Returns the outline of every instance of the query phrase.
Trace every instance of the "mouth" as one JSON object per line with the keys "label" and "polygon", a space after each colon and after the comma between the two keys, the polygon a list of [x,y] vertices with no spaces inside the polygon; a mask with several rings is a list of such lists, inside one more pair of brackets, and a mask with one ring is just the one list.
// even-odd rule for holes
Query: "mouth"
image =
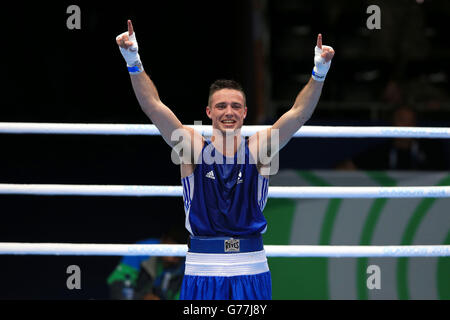
{"label": "mouth", "polygon": [[222,120],[221,123],[226,127],[233,127],[236,123],[236,121],[234,120]]}

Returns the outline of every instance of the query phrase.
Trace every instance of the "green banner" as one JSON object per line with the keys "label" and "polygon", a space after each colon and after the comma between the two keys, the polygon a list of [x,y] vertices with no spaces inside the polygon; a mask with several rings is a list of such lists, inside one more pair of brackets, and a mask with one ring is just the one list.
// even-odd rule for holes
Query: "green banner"
{"label": "green banner", "polygon": [[[264,212],[268,222],[268,228],[264,236],[264,244],[327,245],[433,245],[450,244],[450,198],[420,198],[394,199],[380,198],[373,199],[269,199]],[[450,258],[268,258],[272,275],[273,299],[450,299]],[[448,172],[398,172],[326,171],[306,171],[284,170],[271,178],[270,186],[437,186],[450,185],[450,176]],[[368,266],[378,266],[380,283],[379,288],[368,287],[367,283],[371,274]]]}

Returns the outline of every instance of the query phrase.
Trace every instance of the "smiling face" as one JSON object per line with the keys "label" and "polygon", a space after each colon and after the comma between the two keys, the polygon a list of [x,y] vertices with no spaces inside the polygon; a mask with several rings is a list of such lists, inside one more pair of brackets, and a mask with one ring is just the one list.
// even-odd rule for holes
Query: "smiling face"
{"label": "smiling face", "polygon": [[213,129],[217,129],[224,134],[227,132],[234,131],[241,128],[243,126],[243,122],[247,114],[247,108],[245,104],[245,99],[243,94],[241,91],[233,89],[222,89],[213,93],[210,98],[209,105],[206,109],[207,116],[212,120]]}

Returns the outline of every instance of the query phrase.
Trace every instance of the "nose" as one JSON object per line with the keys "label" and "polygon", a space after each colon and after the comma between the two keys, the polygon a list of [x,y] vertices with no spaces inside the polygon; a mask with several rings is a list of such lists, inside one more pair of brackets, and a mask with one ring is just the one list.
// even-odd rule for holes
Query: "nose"
{"label": "nose", "polygon": [[227,106],[225,112],[226,117],[232,117],[233,115],[233,110],[230,104],[228,105]]}

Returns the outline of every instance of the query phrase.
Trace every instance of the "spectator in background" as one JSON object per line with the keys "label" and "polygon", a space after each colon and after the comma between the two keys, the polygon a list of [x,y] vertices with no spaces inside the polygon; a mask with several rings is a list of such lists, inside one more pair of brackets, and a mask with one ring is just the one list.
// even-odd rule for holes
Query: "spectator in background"
{"label": "spectator in background", "polygon": [[[356,169],[369,170],[447,170],[448,166],[441,142],[437,139],[394,138],[358,155],[351,160],[346,160],[338,165],[336,169],[351,170]],[[415,127],[417,123],[417,114],[413,109],[407,106],[401,106],[394,110],[391,121],[393,126],[404,127]]]}
{"label": "spectator in background", "polygon": [[[185,261],[184,257],[125,256],[107,279],[110,293],[110,298],[114,300],[178,300],[181,286],[184,274]],[[185,244],[187,239],[187,234],[184,228],[175,226],[171,229],[159,239],[152,238],[137,242],[137,244]]]}

